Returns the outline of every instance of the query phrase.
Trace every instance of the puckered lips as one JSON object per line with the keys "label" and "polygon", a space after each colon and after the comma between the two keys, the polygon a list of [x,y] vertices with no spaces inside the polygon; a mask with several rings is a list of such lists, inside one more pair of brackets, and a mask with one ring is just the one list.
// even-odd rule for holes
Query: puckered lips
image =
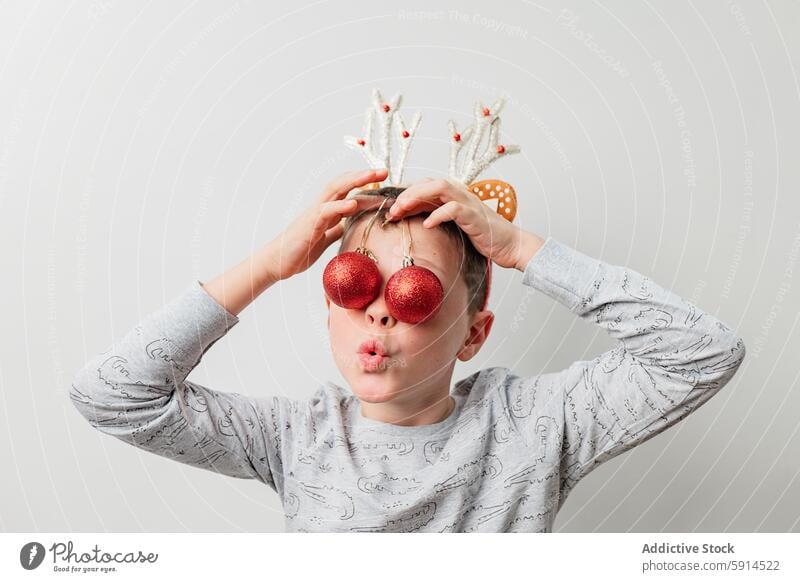
{"label": "puckered lips", "polygon": [[365,371],[372,372],[385,370],[385,364],[390,360],[387,348],[380,340],[374,339],[369,339],[361,344],[357,351],[360,366]]}

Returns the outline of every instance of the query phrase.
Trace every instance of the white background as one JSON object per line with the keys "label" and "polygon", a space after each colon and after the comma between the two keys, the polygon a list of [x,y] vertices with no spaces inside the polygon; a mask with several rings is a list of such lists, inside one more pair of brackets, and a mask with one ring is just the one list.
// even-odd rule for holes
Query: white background
{"label": "white background", "polygon": [[[799,5],[795,2],[491,2],[351,2],[98,2],[5,2],[0,5],[0,224],[3,324],[0,352],[0,531],[283,531],[283,517],[277,494],[257,483],[232,479],[156,457],[94,431],[74,410],[67,395],[73,372],[196,279],[209,280],[275,237],[339,173],[365,167],[365,161],[342,144],[342,135],[359,133],[372,86],[404,95],[404,119],[421,110],[422,126],[409,158],[408,180],[447,174],[447,119],[468,124],[473,103],[507,95],[502,135],[523,153],[500,161],[484,177],[501,177],[516,186],[521,203],[516,223],[540,235],[549,234],[585,253],[638,270],[717,316],[744,337],[749,354],[726,389],[686,421],[592,472],[573,492],[555,523],[556,531],[800,531],[800,440],[796,424],[800,231]],[[324,380],[343,381],[330,354],[320,274],[333,248],[311,270],[272,288],[241,314],[242,322],[209,352],[191,378],[212,388],[258,395],[309,396]],[[496,269],[490,307],[498,315],[490,339],[475,359],[457,366],[454,381],[488,365],[507,366],[522,376],[557,370],[611,347],[611,339],[552,301],[523,287],[520,272]]]}

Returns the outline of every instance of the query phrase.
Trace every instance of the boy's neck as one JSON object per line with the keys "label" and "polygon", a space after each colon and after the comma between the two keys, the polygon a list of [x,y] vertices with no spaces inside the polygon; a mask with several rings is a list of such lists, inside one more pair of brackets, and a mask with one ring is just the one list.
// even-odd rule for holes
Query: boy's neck
{"label": "boy's neck", "polygon": [[445,398],[439,398],[431,403],[418,403],[418,410],[408,410],[402,403],[391,401],[379,403],[371,403],[360,401],[361,416],[375,421],[404,426],[420,426],[438,423],[447,419],[455,407],[455,400],[449,395]]}

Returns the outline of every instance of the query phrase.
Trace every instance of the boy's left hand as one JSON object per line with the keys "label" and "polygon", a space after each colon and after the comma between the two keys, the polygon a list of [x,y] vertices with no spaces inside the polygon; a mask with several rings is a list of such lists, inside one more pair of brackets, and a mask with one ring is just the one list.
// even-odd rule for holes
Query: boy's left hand
{"label": "boy's left hand", "polygon": [[390,222],[422,212],[432,212],[422,224],[428,229],[448,220],[454,220],[461,230],[468,235],[474,247],[482,254],[504,268],[518,268],[521,261],[521,255],[527,233],[495,212],[483,202],[464,185],[450,180],[429,178],[412,184],[398,196],[388,211],[388,218]]}

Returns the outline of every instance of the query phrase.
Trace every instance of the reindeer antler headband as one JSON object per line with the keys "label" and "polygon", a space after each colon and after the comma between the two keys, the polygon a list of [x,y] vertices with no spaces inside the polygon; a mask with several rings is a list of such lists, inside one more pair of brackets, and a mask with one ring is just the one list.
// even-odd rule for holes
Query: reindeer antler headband
{"label": "reindeer antler headband", "polygon": [[[448,124],[451,140],[448,178],[463,183],[482,200],[509,221],[513,221],[517,206],[516,193],[511,185],[500,180],[486,180],[474,182],[476,177],[498,159],[507,155],[521,152],[519,145],[504,145],[499,142],[501,120],[499,116],[506,100],[501,97],[490,108],[476,102],[474,109],[474,122],[459,133],[455,122],[450,120]],[[368,190],[390,185],[401,186],[409,149],[419,127],[422,117],[420,112],[415,113],[411,125],[407,127],[399,111],[403,95],[397,95],[386,102],[378,88],[373,88],[371,104],[366,111],[362,137],[344,136],[344,144],[361,152],[371,168],[384,168],[389,170],[386,181],[369,185]],[[392,147],[391,130],[393,126],[397,128],[400,151],[396,164],[392,165]],[[374,129],[376,115],[378,119],[379,135],[375,140]],[[478,150],[488,131],[488,141],[483,150]],[[459,157],[463,149],[464,155]]]}
{"label": "reindeer antler headband", "polygon": [[[519,145],[505,145],[498,142],[501,122],[499,115],[506,100],[501,97],[489,108],[477,102],[474,108],[474,122],[459,133],[455,121],[449,120],[451,146],[447,178],[463,183],[488,206],[510,222],[515,218],[517,207],[517,195],[511,184],[495,178],[474,182],[475,178],[499,158],[520,152]],[[421,122],[421,112],[414,115],[411,125],[407,126],[399,112],[402,96],[398,94],[386,101],[378,89],[373,87],[371,103],[366,111],[362,137],[345,136],[344,143],[351,148],[359,150],[365,157],[370,167],[389,170],[385,182],[368,184],[364,189],[375,189],[388,185],[401,186],[409,149]],[[391,130],[393,126],[397,128],[400,152],[396,163],[392,165],[392,147]],[[487,305],[491,278],[491,260],[487,258],[487,291],[483,306]],[[376,140],[374,134],[376,116],[380,133]],[[479,148],[488,131],[488,142],[483,149]],[[464,150],[464,156],[458,155]]]}

